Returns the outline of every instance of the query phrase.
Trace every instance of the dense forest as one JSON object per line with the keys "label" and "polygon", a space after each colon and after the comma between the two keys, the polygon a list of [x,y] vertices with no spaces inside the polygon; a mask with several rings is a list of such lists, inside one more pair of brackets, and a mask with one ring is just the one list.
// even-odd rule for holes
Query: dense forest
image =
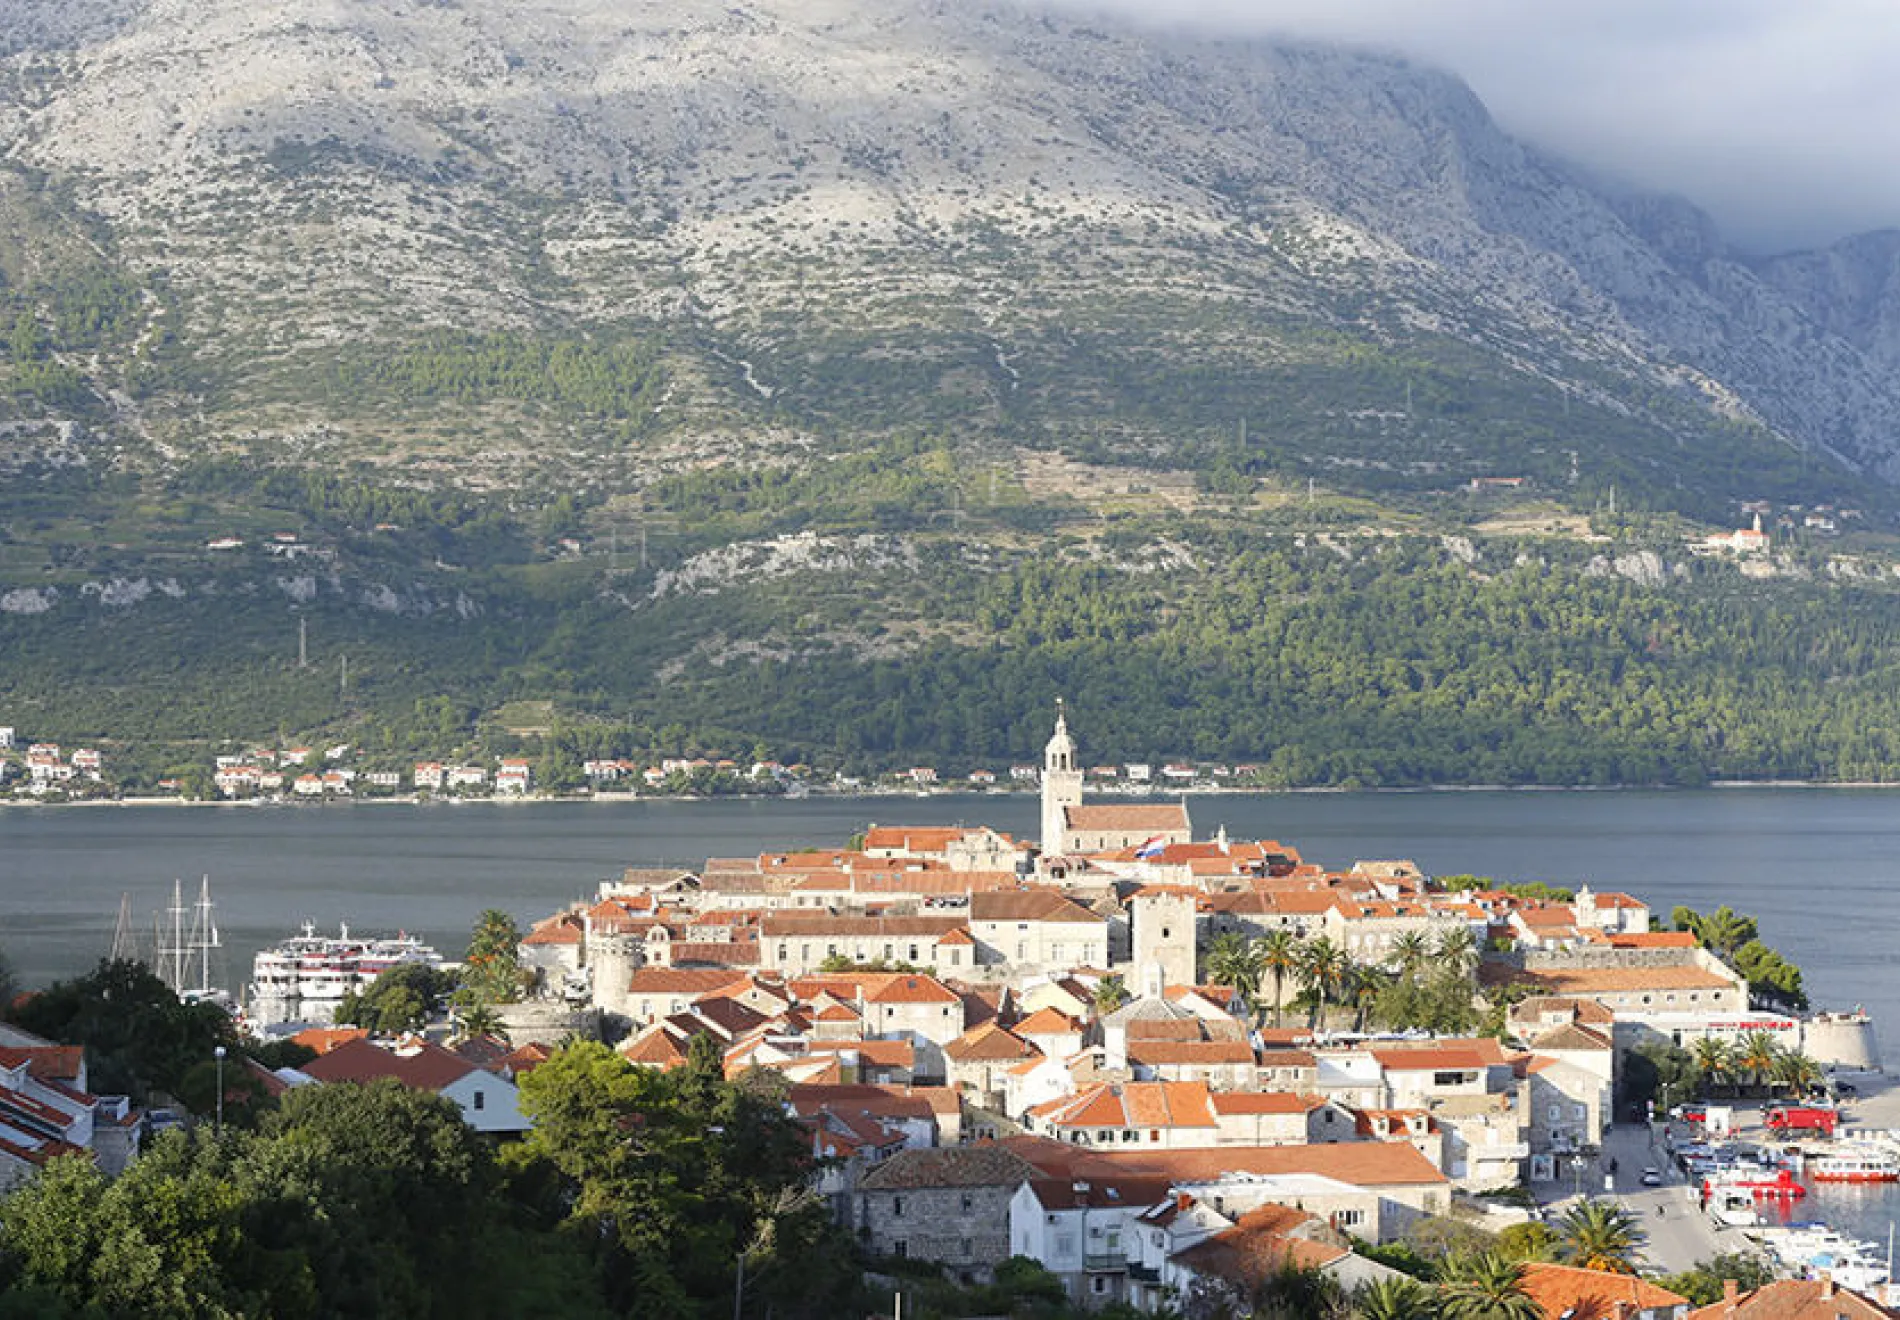
{"label": "dense forest", "polygon": [[[7,719],[31,737],[108,743],[130,784],[176,772],[222,740],[332,735],[371,756],[501,750],[543,756],[551,770],[593,755],[753,755],[864,772],[928,763],[948,773],[1034,757],[1056,696],[1067,700],[1101,761],[1195,758],[1252,765],[1267,785],[1707,783],[1711,779],[1900,779],[1900,741],[1888,716],[1900,694],[1900,598],[1878,581],[1747,580],[1726,563],[1655,557],[1655,573],[1615,571],[1609,555],[1572,543],[1271,531],[1257,524],[1149,519],[1015,550],[948,531],[831,539],[835,558],[785,565],[663,552],[646,570],[591,561],[494,563],[415,585],[397,609],[362,604],[393,566],[368,554],[317,577],[303,602],[236,573],[192,591],[114,609],[83,597],[0,623]],[[309,507],[380,519],[398,508],[335,479],[310,476],[284,491]],[[495,713],[518,700],[547,704],[545,728],[511,735]],[[437,528],[493,528],[471,504],[433,505]],[[417,536],[432,507],[414,502],[400,513]],[[299,625],[312,640],[299,666]]]}

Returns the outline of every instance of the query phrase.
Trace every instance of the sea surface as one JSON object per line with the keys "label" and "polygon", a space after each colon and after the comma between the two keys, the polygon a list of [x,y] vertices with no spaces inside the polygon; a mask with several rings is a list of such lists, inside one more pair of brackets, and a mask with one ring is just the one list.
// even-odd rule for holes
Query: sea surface
{"label": "sea surface", "polygon": [[[869,824],[987,824],[1023,837],[1037,832],[1036,798],[1021,794],[746,800],[180,807],[120,806],[0,808],[0,947],[28,985],[84,971],[109,950],[122,894],[146,943],[177,878],[191,894],[208,875],[225,946],[213,978],[241,990],[254,952],[312,920],[321,931],[415,932],[458,957],[478,912],[495,906],[527,922],[587,894],[627,865],[699,865],[709,856],[741,856],[802,845],[836,846]],[[1759,919],[1762,937],[1803,968],[1816,1005],[1872,1010],[1892,1050],[1900,1050],[1900,791],[1875,789],[1734,788],[1685,791],[1451,791],[1194,795],[1188,802],[1197,835],[1279,839],[1311,861],[1340,869],[1359,859],[1410,858],[1434,875],[1465,873],[1635,893],[1664,921],[1675,904],[1707,911],[1726,903]]]}

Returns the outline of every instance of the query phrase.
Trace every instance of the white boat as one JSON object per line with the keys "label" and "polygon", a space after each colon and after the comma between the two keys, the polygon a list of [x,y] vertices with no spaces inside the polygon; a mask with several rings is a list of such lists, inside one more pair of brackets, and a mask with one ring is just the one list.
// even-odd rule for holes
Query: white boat
{"label": "white boat", "polygon": [[1756,1206],[1756,1197],[1750,1189],[1739,1187],[1724,1187],[1717,1190],[1711,1195],[1708,1206],[1708,1214],[1720,1225],[1735,1227],[1755,1227],[1761,1223],[1761,1215]]}
{"label": "white boat", "polygon": [[255,954],[250,989],[251,1015],[260,1026],[299,1021],[332,1022],[337,1005],[349,992],[366,990],[381,974],[395,967],[415,963],[437,968],[444,961],[432,947],[405,932],[393,937],[353,937],[347,924],[340,926],[337,937],[317,935],[313,922],[305,922],[299,934]]}
{"label": "white boat", "polygon": [[1900,1160],[1892,1152],[1873,1145],[1855,1145],[1840,1147],[1817,1155],[1807,1162],[1806,1175],[1816,1182],[1872,1183],[1900,1181]]}

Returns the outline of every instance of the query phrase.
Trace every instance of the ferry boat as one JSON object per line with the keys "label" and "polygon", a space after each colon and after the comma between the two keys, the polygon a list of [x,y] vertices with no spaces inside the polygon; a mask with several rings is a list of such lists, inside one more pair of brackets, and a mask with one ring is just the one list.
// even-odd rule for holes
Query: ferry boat
{"label": "ferry boat", "polygon": [[411,963],[440,967],[444,961],[436,950],[406,932],[393,937],[353,937],[346,923],[335,937],[317,935],[313,922],[304,922],[301,933],[259,952],[254,956],[250,993],[252,1018],[261,1026],[300,1021],[331,1022],[340,1001],[350,992],[366,989],[385,971]]}
{"label": "ferry boat", "polygon": [[1809,1160],[1806,1168],[1807,1176],[1817,1182],[1873,1183],[1880,1182],[1900,1182],[1900,1159],[1887,1150],[1872,1146],[1849,1146],[1818,1154]]}

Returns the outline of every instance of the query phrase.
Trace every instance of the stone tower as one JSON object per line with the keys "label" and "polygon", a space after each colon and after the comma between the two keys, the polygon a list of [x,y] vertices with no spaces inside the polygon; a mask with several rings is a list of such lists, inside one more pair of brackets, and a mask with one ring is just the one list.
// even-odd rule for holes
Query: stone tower
{"label": "stone tower", "polygon": [[1130,901],[1133,983],[1130,988],[1138,994],[1156,996],[1168,985],[1195,985],[1197,951],[1194,898],[1186,893],[1164,892],[1139,892]]}
{"label": "stone tower", "polygon": [[1075,745],[1067,730],[1065,714],[1058,699],[1058,713],[1054,732],[1045,749],[1041,781],[1041,845],[1043,856],[1061,855],[1067,851],[1065,814],[1067,807],[1081,805],[1083,790],[1083,773],[1077,766]]}
{"label": "stone tower", "polygon": [[633,972],[645,962],[642,943],[637,937],[616,932],[590,932],[586,946],[591,983],[592,1005],[605,1014],[623,1018],[628,1016],[630,983]]}

